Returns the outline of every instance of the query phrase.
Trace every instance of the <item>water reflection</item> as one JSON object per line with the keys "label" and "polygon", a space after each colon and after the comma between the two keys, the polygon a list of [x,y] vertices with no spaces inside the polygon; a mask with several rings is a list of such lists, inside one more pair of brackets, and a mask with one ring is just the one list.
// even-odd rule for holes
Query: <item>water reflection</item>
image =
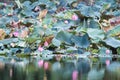
{"label": "water reflection", "polygon": [[42,60],[38,58],[22,58],[14,57],[10,58],[0,57],[0,80],[120,80],[120,63],[118,62],[112,62],[108,61],[108,60],[103,63],[99,62],[93,63],[93,61],[89,59],[79,58],[79,59],[59,61],[60,60]]}

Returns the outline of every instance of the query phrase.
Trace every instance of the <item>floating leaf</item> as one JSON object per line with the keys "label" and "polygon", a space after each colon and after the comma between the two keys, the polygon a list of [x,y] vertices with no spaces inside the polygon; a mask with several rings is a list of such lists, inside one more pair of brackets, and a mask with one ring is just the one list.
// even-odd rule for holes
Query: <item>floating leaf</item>
{"label": "floating leaf", "polygon": [[120,16],[120,10],[115,10],[117,11],[113,11],[114,16]]}
{"label": "floating leaf", "polygon": [[90,17],[94,17],[92,18],[98,17],[102,16],[101,15],[99,10],[100,9],[95,6],[88,6],[84,4],[80,3],[77,8],[78,8],[80,12],[83,16]]}
{"label": "floating leaf", "polygon": [[18,8],[23,8],[23,7],[19,0],[15,0],[16,4],[17,4]]}
{"label": "floating leaf", "polygon": [[73,42],[71,40],[72,34],[69,33],[65,31],[61,31],[56,35],[56,39],[61,40],[59,41],[64,42],[68,44],[71,44]]}
{"label": "floating leaf", "polygon": [[103,40],[105,36],[105,35],[103,31],[99,29],[95,29],[89,28],[88,27],[87,32],[90,38],[94,39],[92,40],[98,40],[96,41]]}
{"label": "floating leaf", "polygon": [[111,6],[112,5],[107,3],[103,5],[101,10],[102,14],[103,12],[111,7]]}
{"label": "floating leaf", "polygon": [[40,38],[36,38],[28,37],[29,38],[25,38],[25,41],[30,44],[34,43],[35,41],[40,40]]}
{"label": "floating leaf", "polygon": [[18,48],[12,48],[10,49],[11,53],[15,53],[13,54],[17,53],[17,51],[21,50]]}
{"label": "floating leaf", "polygon": [[111,37],[120,35],[120,25],[116,26],[111,30],[109,32],[108,30],[107,37]]}
{"label": "floating leaf", "polygon": [[77,50],[77,48],[75,47],[69,47],[68,49],[67,47],[67,52],[71,52]]}
{"label": "floating leaf", "polygon": [[25,49],[24,47],[24,53],[31,53],[31,48],[30,47],[26,47]]}
{"label": "floating leaf", "polygon": [[17,44],[17,46],[22,47],[26,47],[26,43],[23,41],[19,41]]}
{"label": "floating leaf", "polygon": [[55,15],[57,17],[63,19],[71,19],[73,14],[75,13],[72,11],[65,11],[65,13],[63,12],[61,12]]}
{"label": "floating leaf", "polygon": [[71,40],[72,40],[73,44],[74,42],[76,46],[83,48],[87,48],[90,44],[89,40],[88,39],[88,35],[86,34],[83,36],[73,36]]}
{"label": "floating leaf", "polygon": [[106,44],[115,48],[120,47],[120,40],[118,40],[112,37],[108,38],[105,40],[104,41]]}
{"label": "floating leaf", "polygon": [[0,43],[5,44],[3,45],[8,44],[18,42],[19,39],[17,38],[12,38],[8,39],[0,40]]}
{"label": "floating leaf", "polygon": [[45,54],[52,54],[52,51],[47,50],[43,50],[42,53]]}
{"label": "floating leaf", "polygon": [[90,20],[89,27],[92,28],[99,28],[100,27],[99,23],[93,20]]}
{"label": "floating leaf", "polygon": [[52,40],[52,44],[55,46],[59,47],[61,43],[60,41],[55,38]]}

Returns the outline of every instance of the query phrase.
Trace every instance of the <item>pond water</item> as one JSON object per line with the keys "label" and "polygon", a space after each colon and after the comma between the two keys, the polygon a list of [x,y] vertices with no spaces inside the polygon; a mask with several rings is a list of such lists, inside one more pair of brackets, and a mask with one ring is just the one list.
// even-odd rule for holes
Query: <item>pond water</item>
{"label": "pond water", "polygon": [[107,59],[101,61],[100,59],[96,58],[92,59],[86,58],[77,58],[73,57],[72,59],[70,58],[62,58],[59,56],[57,56],[53,58],[48,60],[44,59],[39,58],[41,57],[28,57],[22,58],[14,56],[10,57],[1,56],[0,59],[0,80],[120,80],[120,66],[119,59],[118,59],[115,61],[114,61]]}

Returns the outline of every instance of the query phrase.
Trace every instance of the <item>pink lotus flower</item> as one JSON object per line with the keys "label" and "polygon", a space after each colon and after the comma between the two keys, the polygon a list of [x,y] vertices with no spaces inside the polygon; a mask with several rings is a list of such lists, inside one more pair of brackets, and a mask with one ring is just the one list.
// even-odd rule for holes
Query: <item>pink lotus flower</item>
{"label": "pink lotus flower", "polygon": [[48,42],[46,40],[44,43],[44,46],[48,46]]}
{"label": "pink lotus flower", "polygon": [[110,52],[111,51],[107,49],[106,52],[106,54],[109,54]]}
{"label": "pink lotus flower", "polygon": [[41,53],[44,49],[40,46],[39,45],[38,49]]}
{"label": "pink lotus flower", "polygon": [[17,31],[12,34],[16,37],[20,36],[19,35],[19,32]]}
{"label": "pink lotus flower", "polygon": [[68,24],[68,21],[66,20],[63,22],[66,24]]}
{"label": "pink lotus flower", "polygon": [[72,20],[78,20],[78,16],[75,14],[73,15],[72,16]]}
{"label": "pink lotus flower", "polygon": [[43,60],[39,60],[38,63],[38,67],[41,67],[39,68],[43,67],[44,60],[43,62]]}
{"label": "pink lotus flower", "polygon": [[50,63],[46,62],[44,64],[44,68],[46,71],[49,67],[49,64]]}
{"label": "pink lotus flower", "polygon": [[7,6],[7,3],[2,4],[5,6]]}
{"label": "pink lotus flower", "polygon": [[110,64],[110,60],[108,58],[105,63],[106,63],[106,66],[109,66]]}
{"label": "pink lotus flower", "polygon": [[[7,15],[9,16],[13,16],[13,13],[8,13]],[[14,26],[13,25],[13,27],[14,27]]]}
{"label": "pink lotus flower", "polygon": [[76,70],[74,70],[72,74],[72,80],[77,80],[78,78],[78,71]]}
{"label": "pink lotus flower", "polygon": [[40,7],[38,6],[36,6],[34,10],[35,11],[40,11]]}

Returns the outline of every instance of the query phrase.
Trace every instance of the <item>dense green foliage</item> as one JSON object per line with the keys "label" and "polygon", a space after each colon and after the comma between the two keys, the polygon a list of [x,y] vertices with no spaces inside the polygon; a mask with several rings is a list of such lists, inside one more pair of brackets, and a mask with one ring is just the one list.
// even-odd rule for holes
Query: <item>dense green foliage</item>
{"label": "dense green foliage", "polygon": [[[87,3],[83,1],[79,2],[75,0],[40,0],[31,2],[29,1],[19,2],[21,1],[17,0],[13,3],[8,4],[4,3],[0,3],[0,31],[1,29],[0,38],[0,52],[1,54],[5,53],[6,54],[27,53],[36,54],[44,54],[61,53],[65,54],[74,53],[82,54],[88,52],[91,54],[98,53],[100,53],[103,48],[106,49],[102,52],[105,53],[108,49],[111,54],[112,52],[111,46],[114,50],[119,51],[120,43],[119,34],[120,36],[120,27],[119,22],[120,24],[120,18],[116,18],[120,16],[120,4],[115,0],[97,0],[94,2]],[[110,19],[114,18],[116,19],[111,22]]]}

